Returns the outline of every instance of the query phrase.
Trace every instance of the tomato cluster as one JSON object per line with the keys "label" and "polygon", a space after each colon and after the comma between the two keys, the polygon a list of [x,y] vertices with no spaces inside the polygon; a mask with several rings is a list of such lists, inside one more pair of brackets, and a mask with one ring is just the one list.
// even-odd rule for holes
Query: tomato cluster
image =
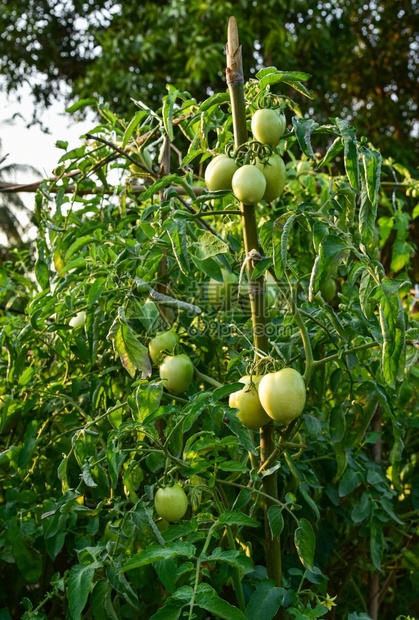
{"label": "tomato cluster", "polygon": [[242,390],[232,393],[229,398],[229,406],[238,409],[238,417],[247,428],[252,429],[262,427],[272,420],[276,421],[283,425],[287,425],[301,414],[305,406],[306,390],[304,380],[298,371],[292,368],[284,368],[277,372],[264,375],[245,376],[238,380],[245,385]]}
{"label": "tomato cluster", "polygon": [[[270,158],[261,160],[257,158],[252,164],[246,163],[239,167],[234,159],[224,154],[216,156],[207,167],[205,174],[205,180],[207,187],[210,191],[225,190],[232,190],[235,196],[244,204],[255,204],[261,201],[271,202],[280,196],[286,183],[286,170],[284,162],[278,153],[273,152]],[[253,136],[262,144],[275,148],[278,144],[285,130],[286,122],[284,114],[273,109],[265,108],[256,111],[252,118],[251,124]]]}

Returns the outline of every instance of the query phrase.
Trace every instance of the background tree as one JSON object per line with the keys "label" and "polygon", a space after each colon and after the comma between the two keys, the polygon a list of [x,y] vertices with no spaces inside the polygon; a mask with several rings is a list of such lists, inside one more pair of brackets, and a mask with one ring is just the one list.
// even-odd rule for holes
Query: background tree
{"label": "background tree", "polygon": [[297,0],[290,4],[276,0],[232,2],[189,0],[126,2],[114,5],[106,0],[60,3],[53,0],[10,0],[0,6],[3,35],[0,44],[0,67],[6,89],[10,92],[30,80],[36,101],[46,107],[68,84],[67,98],[95,96],[112,103],[113,109],[122,113],[131,113],[134,108],[131,97],[149,103],[159,101],[167,83],[174,83],[199,98],[212,91],[225,89],[222,67],[224,28],[229,16],[234,14],[239,24],[244,49],[244,66],[250,76],[261,67],[280,61],[283,68],[305,70],[312,74],[311,89],[322,98],[321,106],[313,100],[313,108],[323,121],[327,116],[342,116],[351,121],[355,115],[357,127],[364,132],[383,150],[392,151],[399,161],[414,166],[417,156],[412,132],[417,114],[418,86],[416,81],[418,58],[416,45],[418,25],[416,0],[344,1]]}

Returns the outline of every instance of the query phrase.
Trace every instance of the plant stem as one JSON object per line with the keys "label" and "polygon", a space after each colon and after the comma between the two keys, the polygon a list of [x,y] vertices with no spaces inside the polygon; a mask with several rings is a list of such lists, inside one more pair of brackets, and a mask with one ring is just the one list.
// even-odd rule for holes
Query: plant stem
{"label": "plant stem", "polygon": [[[256,217],[254,205],[247,205],[241,204],[245,250],[247,261],[247,270],[249,285],[249,295],[251,307],[255,348],[267,355],[269,350],[269,342],[266,330],[265,305],[265,280],[263,275],[256,280],[252,280],[253,270],[258,258],[249,259],[250,255],[257,256],[260,252]],[[248,138],[244,92],[244,83],[241,48],[239,42],[237,23],[234,17],[230,17],[228,27],[227,60],[226,77],[230,95],[232,111],[235,146],[237,148],[246,142]],[[281,549],[279,537],[272,539],[267,514],[269,507],[278,499],[277,478],[276,472],[263,478],[263,486],[265,494],[265,540],[268,578],[273,579],[278,586],[282,584]],[[273,423],[269,423],[260,430],[261,465],[268,459],[275,448],[274,438]]]}
{"label": "plant stem", "polygon": [[202,380],[217,388],[219,388],[223,387],[223,384],[219,382],[215,379],[206,375],[205,374],[201,372],[195,367],[194,370],[195,375]]}

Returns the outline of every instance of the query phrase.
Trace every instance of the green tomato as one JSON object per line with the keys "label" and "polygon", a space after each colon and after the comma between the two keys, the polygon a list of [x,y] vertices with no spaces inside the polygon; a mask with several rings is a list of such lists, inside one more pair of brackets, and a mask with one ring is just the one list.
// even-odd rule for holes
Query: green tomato
{"label": "green tomato", "polygon": [[205,182],[209,191],[227,190],[231,190],[232,186],[232,179],[234,174],[238,168],[234,160],[226,155],[217,155],[210,163],[206,169],[205,174]]}
{"label": "green tomato", "polygon": [[187,390],[192,381],[194,372],[194,367],[189,357],[185,354],[179,354],[181,355],[167,356],[160,367],[160,376],[162,380],[165,380],[165,388],[171,393],[177,395],[182,393]]}
{"label": "green tomato", "polygon": [[252,380],[253,386],[250,385],[250,376],[245,376],[239,379],[239,382],[244,383],[244,388],[229,395],[229,406],[238,409],[238,416],[244,426],[250,429],[256,429],[265,425],[271,421],[271,419],[264,410],[261,404],[258,393],[258,387],[263,375],[253,375]]}
{"label": "green tomato", "polygon": [[266,188],[266,180],[264,174],[257,166],[246,164],[238,169],[233,175],[232,184],[232,188],[235,195],[243,204],[250,205],[256,204],[263,198]]}
{"label": "green tomato", "polygon": [[149,351],[152,362],[157,365],[162,362],[166,354],[172,354],[176,346],[179,342],[179,337],[177,333],[172,329],[166,332],[159,333],[150,341],[149,346]]}
{"label": "green tomato", "polygon": [[174,523],[180,520],[186,513],[188,506],[188,499],[183,489],[176,483],[174,485],[158,489],[155,495],[154,503],[157,514],[170,523]]}
{"label": "green tomato", "polygon": [[283,113],[278,113],[276,110],[265,108],[256,111],[252,118],[251,125],[253,136],[260,142],[264,144],[269,144],[275,147],[278,145],[281,138],[284,133],[286,125],[286,120]]}
{"label": "green tomato", "polygon": [[325,302],[328,303],[335,297],[336,291],[336,283],[334,279],[330,278],[321,286],[320,291],[322,297]]}
{"label": "green tomato", "polygon": [[304,408],[306,399],[306,387],[303,378],[300,373],[292,368],[285,368],[277,372],[268,374],[263,377],[259,385],[259,397],[263,408],[270,417],[281,424],[287,425],[301,414]]}
{"label": "green tomato", "polygon": [[263,196],[263,200],[270,202],[280,196],[284,188],[286,181],[286,168],[283,159],[276,153],[271,156],[266,164],[262,164],[261,162],[257,162],[256,166],[263,172],[266,180],[266,189]]}
{"label": "green tomato", "polygon": [[86,320],[86,315],[84,311],[80,311],[71,319],[69,323],[71,327],[75,328],[84,325]]}
{"label": "green tomato", "polygon": [[230,309],[236,296],[237,299],[237,288],[238,278],[235,274],[230,272],[225,269],[220,269],[223,277],[223,282],[220,282],[214,279],[210,279],[208,286],[208,298],[209,302],[214,308],[226,311]]}

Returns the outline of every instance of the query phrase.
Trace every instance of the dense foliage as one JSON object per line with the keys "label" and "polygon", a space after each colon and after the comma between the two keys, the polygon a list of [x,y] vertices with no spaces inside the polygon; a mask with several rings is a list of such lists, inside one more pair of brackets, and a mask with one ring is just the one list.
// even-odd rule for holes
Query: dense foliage
{"label": "dense foliage", "polygon": [[22,84],[30,83],[37,100],[43,106],[69,85],[70,97],[88,97],[95,94],[105,101],[112,102],[113,109],[124,115],[132,112],[131,98],[140,99],[151,105],[158,105],[167,83],[173,83],[201,100],[204,94],[223,89],[224,32],[229,15],[234,14],[240,26],[245,68],[249,75],[279,59],[287,70],[304,69],[313,75],[312,87],[322,105],[312,104],[321,123],[331,116],[340,116],[350,121],[356,116],[356,126],[373,138],[376,145],[390,150],[399,161],[416,166],[415,141],[412,137],[414,121],[417,117],[418,86],[416,76],[418,71],[416,0],[382,0],[378,2],[297,0],[290,3],[275,0],[226,2],[222,1],[176,0],[113,3],[106,0],[59,2],[52,0],[9,0],[0,5],[2,36],[0,40],[0,67],[6,89],[10,91]]}
{"label": "dense foliage", "polygon": [[[233,139],[230,99],[223,91],[198,104],[191,96],[170,86],[159,110],[137,101],[137,113],[126,121],[105,104],[97,107],[102,119],[77,149],[64,153],[57,168],[58,180],[43,186],[35,199],[38,257],[33,271],[22,252],[0,267],[1,417],[0,477],[2,490],[0,547],[2,618],[35,619],[184,618],[269,619],[285,610],[288,618],[367,618],[372,598],[379,601],[381,618],[389,620],[415,613],[419,583],[417,520],[419,508],[417,323],[408,278],[413,247],[407,234],[413,199],[399,188],[389,193],[380,182],[380,170],[390,177],[409,173],[383,157],[351,125],[337,117],[326,125],[294,113],[298,108],[288,96],[288,85],[305,94],[304,73],[285,74],[272,68],[260,72],[245,88],[248,127],[257,95],[273,90],[280,94],[288,123],[277,150],[286,162],[287,177],[283,195],[272,203],[260,202],[255,209],[262,253],[249,257],[244,253],[241,207],[229,190],[204,191],[203,172],[211,157],[224,152]],[[260,463],[259,430],[249,431],[228,404],[228,396],[244,386],[237,380],[254,370],[255,353],[260,374],[289,365],[304,375],[308,389],[304,413],[286,427],[272,421],[276,447],[269,461]],[[166,345],[170,354],[187,354],[196,369],[190,386],[178,396],[168,392],[148,354],[149,340],[173,325],[179,337]],[[254,280],[269,274],[266,310],[269,359],[255,351],[247,293],[252,288],[241,268],[252,259]],[[153,495],[176,480],[189,497],[187,512],[182,519],[183,499],[171,525],[157,516]],[[267,519],[269,537],[282,540],[282,581],[268,579],[263,520]],[[230,271],[237,275],[228,306],[209,301],[208,282],[222,284]],[[277,475],[278,499],[271,501],[263,491],[264,479]],[[380,261],[381,255],[390,260],[387,273]]]}

